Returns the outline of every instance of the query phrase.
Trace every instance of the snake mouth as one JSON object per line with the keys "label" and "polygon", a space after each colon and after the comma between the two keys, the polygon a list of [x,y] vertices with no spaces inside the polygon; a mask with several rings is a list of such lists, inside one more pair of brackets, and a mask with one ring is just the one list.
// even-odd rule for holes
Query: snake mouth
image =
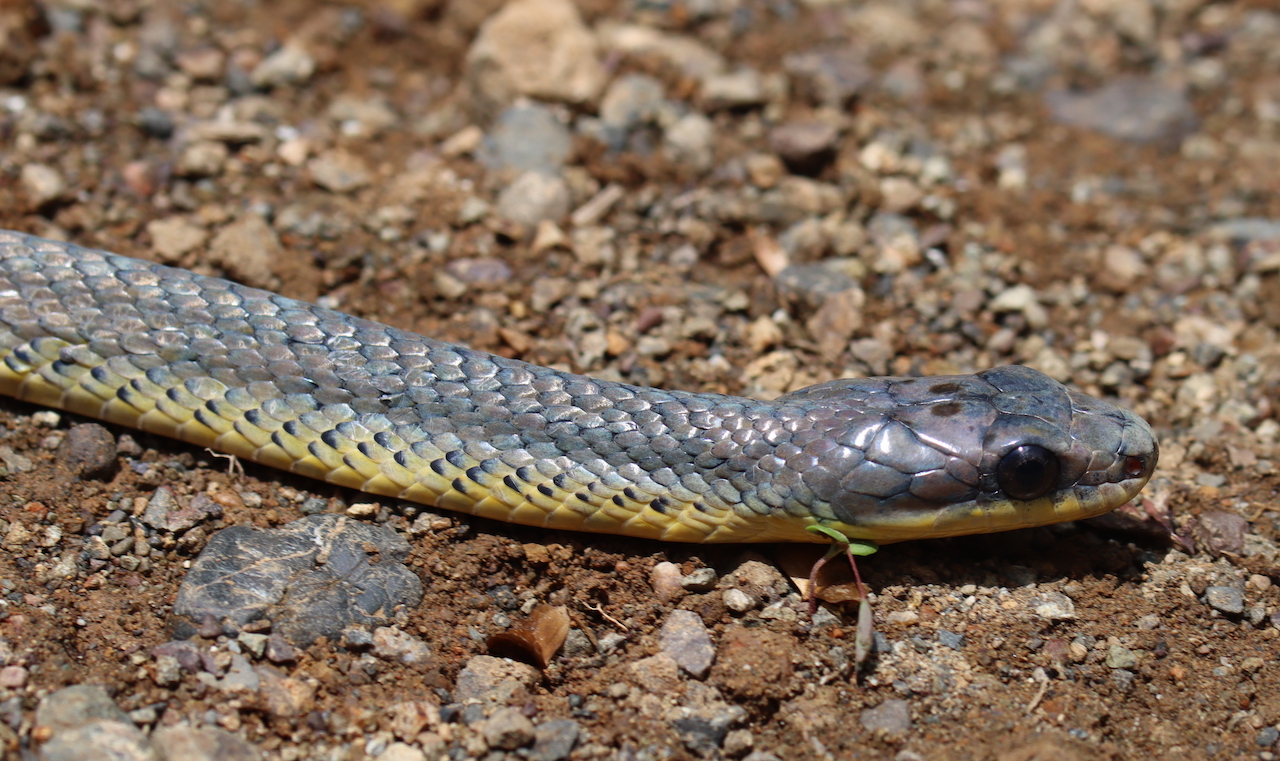
{"label": "snake mouth", "polygon": [[980,492],[949,504],[932,504],[919,500],[845,517],[841,530],[851,537],[873,540],[882,544],[918,539],[939,538],[980,533],[993,533],[1090,518],[1110,512],[1137,497],[1153,475],[1158,463],[1159,446],[1148,424],[1135,414],[1125,411],[1117,419],[1125,428],[1117,451],[1089,453],[1085,458],[1091,465],[1073,481],[1059,485],[1056,489],[1036,499],[1017,500],[1000,491]]}

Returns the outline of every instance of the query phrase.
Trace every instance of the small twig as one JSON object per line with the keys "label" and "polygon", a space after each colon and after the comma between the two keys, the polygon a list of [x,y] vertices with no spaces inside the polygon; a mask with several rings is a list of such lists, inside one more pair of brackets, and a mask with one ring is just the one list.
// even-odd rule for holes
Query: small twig
{"label": "small twig", "polygon": [[1043,668],[1037,668],[1033,674],[1033,678],[1040,683],[1040,688],[1038,692],[1029,703],[1025,710],[1026,714],[1030,715],[1040,703],[1046,694],[1050,685],[1050,681]]}
{"label": "small twig", "polygon": [[593,605],[590,603],[583,602],[582,605],[587,609],[598,614],[607,621],[618,627],[621,631],[629,633],[629,629],[622,623],[605,612],[602,606],[598,604]]}
{"label": "small twig", "polygon": [[205,451],[214,457],[228,460],[227,476],[244,478],[246,474],[243,466],[236,455],[226,454],[218,452],[206,446]]}

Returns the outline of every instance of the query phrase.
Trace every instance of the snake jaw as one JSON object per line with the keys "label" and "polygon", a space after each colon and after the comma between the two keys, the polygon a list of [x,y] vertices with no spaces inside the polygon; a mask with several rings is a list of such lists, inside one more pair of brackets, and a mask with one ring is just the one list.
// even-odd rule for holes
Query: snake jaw
{"label": "snake jaw", "polygon": [[[813,424],[823,432],[821,448],[806,448],[786,461],[787,467],[774,475],[773,487],[805,501],[805,510],[835,524],[845,535],[882,542],[1001,531],[1092,517],[1113,510],[1136,496],[1152,475],[1159,453],[1151,428],[1137,415],[1066,388],[1041,373],[1024,367],[1001,367],[973,376],[909,379],[872,379],[830,383],[786,397],[787,402],[821,400],[823,405],[839,405],[843,383],[854,406],[854,414],[824,411]],[[1027,448],[1040,453],[1053,465],[1039,491],[1025,496],[1002,481],[1001,462]],[[844,429],[829,423],[843,419]]]}

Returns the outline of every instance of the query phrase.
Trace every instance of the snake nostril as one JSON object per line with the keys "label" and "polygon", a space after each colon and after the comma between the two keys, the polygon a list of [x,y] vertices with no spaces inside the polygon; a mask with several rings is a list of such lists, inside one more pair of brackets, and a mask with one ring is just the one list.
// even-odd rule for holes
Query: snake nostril
{"label": "snake nostril", "polygon": [[1129,456],[1125,458],[1124,469],[1127,476],[1131,478],[1136,478],[1145,474],[1147,469],[1147,463],[1146,458],[1139,456]]}

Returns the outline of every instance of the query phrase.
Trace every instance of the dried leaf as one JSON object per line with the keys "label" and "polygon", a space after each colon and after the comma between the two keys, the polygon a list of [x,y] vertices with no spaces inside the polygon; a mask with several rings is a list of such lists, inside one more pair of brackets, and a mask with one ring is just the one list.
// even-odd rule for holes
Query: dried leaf
{"label": "dried leaf", "polygon": [[[848,563],[834,559],[822,567],[818,580],[817,599],[827,603],[836,604],[859,600],[860,595]],[[779,548],[776,557],[778,565],[805,598],[810,594],[808,576],[813,565],[826,550],[822,545],[786,545]]]}
{"label": "dried leaf", "polygon": [[552,606],[543,604],[534,609],[527,619],[517,622],[508,630],[490,637],[487,642],[488,648],[491,653],[531,663],[544,669],[566,640],[570,625],[570,619],[565,606]]}
{"label": "dried leaf", "polygon": [[753,237],[753,252],[756,260],[760,267],[771,277],[775,276],[787,267],[790,263],[788,254],[774,238],[765,234],[759,234]]}

